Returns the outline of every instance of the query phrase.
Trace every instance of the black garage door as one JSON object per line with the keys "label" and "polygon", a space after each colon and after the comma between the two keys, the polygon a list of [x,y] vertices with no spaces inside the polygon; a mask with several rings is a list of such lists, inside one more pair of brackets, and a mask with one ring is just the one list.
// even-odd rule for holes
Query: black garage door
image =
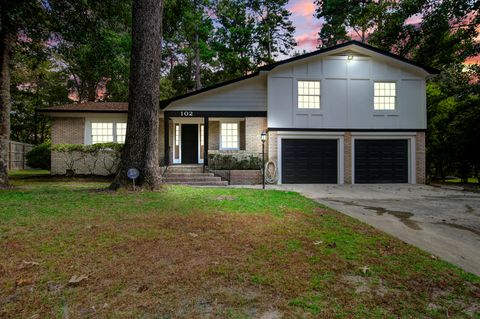
{"label": "black garage door", "polygon": [[282,183],[337,183],[337,140],[313,139],[282,139]]}
{"label": "black garage door", "polygon": [[408,183],[408,140],[361,140],[356,139],[354,148],[355,150],[355,183]]}

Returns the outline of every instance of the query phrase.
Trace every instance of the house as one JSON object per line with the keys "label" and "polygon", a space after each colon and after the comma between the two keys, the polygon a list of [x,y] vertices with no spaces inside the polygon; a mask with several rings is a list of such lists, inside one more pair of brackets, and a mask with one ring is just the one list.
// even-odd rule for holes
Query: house
{"label": "house", "polygon": [[[277,165],[278,183],[331,183],[335,184],[372,183],[425,183],[426,80],[438,72],[434,69],[427,67],[393,54],[356,41],[348,42],[260,67],[255,73],[160,102],[160,156],[164,165],[189,164],[208,164],[208,153],[228,153],[237,156],[260,155],[262,151],[261,132],[267,131],[266,158]],[[83,103],[39,110],[53,118],[52,143],[91,143],[111,141],[124,142],[127,114],[127,103]],[[52,154],[52,174],[66,173],[56,154]]]}

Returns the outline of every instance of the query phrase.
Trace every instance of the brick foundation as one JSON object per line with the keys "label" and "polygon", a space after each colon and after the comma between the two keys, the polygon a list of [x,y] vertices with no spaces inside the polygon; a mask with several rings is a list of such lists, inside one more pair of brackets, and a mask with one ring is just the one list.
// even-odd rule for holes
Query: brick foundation
{"label": "brick foundation", "polygon": [[[230,185],[257,185],[262,183],[262,175],[260,170],[230,170]],[[217,176],[221,176],[222,178],[227,179],[228,177],[228,170],[212,170]]]}

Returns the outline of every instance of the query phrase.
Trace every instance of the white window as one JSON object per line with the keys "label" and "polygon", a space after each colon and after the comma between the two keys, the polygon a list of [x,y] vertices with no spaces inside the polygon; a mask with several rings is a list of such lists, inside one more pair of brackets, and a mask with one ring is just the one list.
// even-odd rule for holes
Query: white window
{"label": "white window", "polygon": [[298,108],[305,109],[320,109],[320,81],[298,81]]}
{"label": "white window", "polygon": [[175,146],[179,146],[180,134],[180,126],[179,124],[175,124]]}
{"label": "white window", "polygon": [[395,110],[396,104],[396,82],[374,82],[374,110]]}
{"label": "white window", "polygon": [[115,142],[120,143],[125,143],[126,127],[126,123],[108,122],[91,122],[91,132],[92,144],[101,143]]}
{"label": "white window", "polygon": [[221,149],[228,150],[238,150],[239,148],[239,124],[237,123],[221,123],[221,144],[220,142]]}
{"label": "white window", "polygon": [[125,143],[126,129],[126,123],[115,123],[116,125],[116,142],[119,143]]}

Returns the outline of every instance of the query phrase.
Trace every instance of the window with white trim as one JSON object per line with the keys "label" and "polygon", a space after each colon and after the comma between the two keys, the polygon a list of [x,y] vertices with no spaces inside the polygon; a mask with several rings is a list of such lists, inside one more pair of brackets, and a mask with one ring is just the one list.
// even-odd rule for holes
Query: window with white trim
{"label": "window with white trim", "polygon": [[298,81],[297,96],[298,94],[298,108],[303,109],[320,109],[320,81]]}
{"label": "window with white trim", "polygon": [[115,142],[120,143],[124,143],[126,134],[126,123],[122,122],[91,122],[91,138],[92,144],[101,143]]}
{"label": "window with white trim", "polygon": [[175,134],[174,138],[175,142],[174,151],[175,155],[175,159],[179,159],[180,157],[180,124],[175,124]]}
{"label": "window with white trim", "polygon": [[115,123],[116,127],[116,142],[119,143],[125,143],[126,131],[127,124],[125,123]]}
{"label": "window with white trim", "polygon": [[374,110],[395,110],[396,104],[396,82],[374,82]]}
{"label": "window with white trim", "polygon": [[238,121],[233,123],[221,123],[221,135],[220,148],[224,150],[238,150],[239,148],[239,125]]}

